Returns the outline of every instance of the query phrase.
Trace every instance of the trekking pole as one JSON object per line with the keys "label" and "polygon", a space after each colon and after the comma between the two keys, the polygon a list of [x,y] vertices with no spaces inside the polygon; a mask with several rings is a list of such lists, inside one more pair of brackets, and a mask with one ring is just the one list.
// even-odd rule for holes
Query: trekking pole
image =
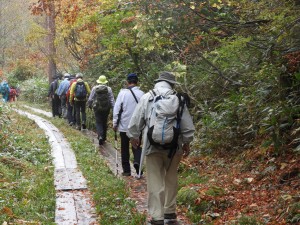
{"label": "trekking pole", "polygon": [[118,157],[117,142],[117,134],[115,130],[115,139],[114,144],[115,142],[116,157],[115,155],[116,159],[116,174],[118,177]]}

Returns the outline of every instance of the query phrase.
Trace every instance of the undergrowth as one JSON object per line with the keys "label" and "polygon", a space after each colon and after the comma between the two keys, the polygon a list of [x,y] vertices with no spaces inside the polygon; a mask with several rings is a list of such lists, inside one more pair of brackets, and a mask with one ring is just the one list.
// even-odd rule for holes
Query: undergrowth
{"label": "undergrowth", "polygon": [[50,146],[47,139],[43,132],[30,120],[12,111],[8,104],[0,104],[0,122],[1,126],[0,131],[0,140],[1,138],[0,152],[0,221],[4,223],[15,224],[22,222],[29,224],[36,224],[40,223],[45,224],[54,224],[55,200],[55,195],[53,183],[53,171],[48,169],[51,168]]}

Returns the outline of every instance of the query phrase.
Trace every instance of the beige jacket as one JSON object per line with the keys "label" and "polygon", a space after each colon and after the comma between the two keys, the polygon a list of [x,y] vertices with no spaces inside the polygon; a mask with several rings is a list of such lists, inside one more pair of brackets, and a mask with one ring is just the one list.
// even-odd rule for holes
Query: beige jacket
{"label": "beige jacket", "polygon": [[[145,153],[147,155],[154,152],[162,152],[160,150],[151,145],[150,145],[149,141],[147,137],[148,127],[147,120],[150,116],[152,105],[152,101],[153,97],[151,93],[149,92],[144,95],[141,98],[133,113],[133,114],[129,123],[127,135],[130,138],[138,139],[142,130],[143,130],[143,150]],[[182,154],[182,145],[185,143],[189,143],[193,140],[193,136],[195,131],[195,128],[193,123],[192,118],[186,106],[185,105],[183,112],[180,125],[181,131],[178,142],[179,148],[177,153]],[[159,91],[159,93],[164,94],[172,89],[169,83],[162,81],[155,84],[154,89]]]}

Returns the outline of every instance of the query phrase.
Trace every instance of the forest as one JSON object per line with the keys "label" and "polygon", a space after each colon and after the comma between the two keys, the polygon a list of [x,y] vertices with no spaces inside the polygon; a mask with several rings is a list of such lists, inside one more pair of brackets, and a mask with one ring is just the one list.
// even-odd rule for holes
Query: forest
{"label": "forest", "polygon": [[[300,220],[300,80],[300,0],[194,0],[9,0],[0,0],[0,82],[4,79],[21,90],[20,100],[39,105],[46,104],[49,85],[56,75],[66,73],[74,74],[81,72],[92,87],[100,75],[106,76],[115,96],[123,86],[127,74],[134,72],[139,76],[141,89],[146,92],[151,89],[160,71],[169,71],[174,73],[180,85],[175,86],[178,92],[187,93],[191,100],[190,110],[196,129],[191,155],[184,161],[182,170],[189,169],[196,171],[198,176],[208,176],[208,182],[200,183],[192,182],[186,185],[187,192],[183,189],[180,197],[183,208],[191,208],[192,212],[185,212],[194,224],[235,224],[239,217],[239,224],[298,224]],[[2,104],[1,108],[0,129],[0,154],[12,144],[7,138],[5,125],[10,119],[3,115],[7,112]],[[240,199],[240,203],[230,204],[231,197]]]}

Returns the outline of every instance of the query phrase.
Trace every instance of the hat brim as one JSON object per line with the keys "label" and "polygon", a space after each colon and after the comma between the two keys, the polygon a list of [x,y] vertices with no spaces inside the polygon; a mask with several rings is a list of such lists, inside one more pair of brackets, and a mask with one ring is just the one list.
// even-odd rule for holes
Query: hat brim
{"label": "hat brim", "polygon": [[108,81],[104,81],[104,82],[97,80],[96,82],[99,84],[104,84],[108,83]]}
{"label": "hat brim", "polygon": [[179,83],[178,82],[165,79],[162,79],[160,78],[153,81],[156,83],[161,81],[165,81],[172,84],[181,84]]}

